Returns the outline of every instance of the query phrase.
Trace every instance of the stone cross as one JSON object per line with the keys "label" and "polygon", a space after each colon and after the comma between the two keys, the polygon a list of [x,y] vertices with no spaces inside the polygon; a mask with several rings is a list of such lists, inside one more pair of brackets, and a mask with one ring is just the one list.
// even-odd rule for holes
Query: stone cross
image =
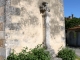
{"label": "stone cross", "polygon": [[50,19],[49,14],[50,10],[48,6],[48,3],[47,2],[43,2],[41,6],[40,7],[40,13],[42,13],[42,16],[44,20],[45,26],[45,42],[44,42],[48,50],[50,47],[50,30],[49,21]]}

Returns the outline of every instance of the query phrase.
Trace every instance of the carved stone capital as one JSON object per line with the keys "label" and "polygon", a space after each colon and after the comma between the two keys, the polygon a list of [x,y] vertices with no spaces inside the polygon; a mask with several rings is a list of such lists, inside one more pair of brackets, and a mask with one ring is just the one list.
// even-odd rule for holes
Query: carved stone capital
{"label": "carved stone capital", "polygon": [[40,9],[40,13],[42,13],[42,14],[50,12],[50,10],[48,6],[48,3],[46,2],[42,2],[41,6],[39,7]]}

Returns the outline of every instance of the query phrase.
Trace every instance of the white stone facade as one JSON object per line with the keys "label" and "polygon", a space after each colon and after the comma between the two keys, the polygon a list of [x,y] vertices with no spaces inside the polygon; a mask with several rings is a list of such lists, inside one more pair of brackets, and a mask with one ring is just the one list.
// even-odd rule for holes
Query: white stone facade
{"label": "white stone facade", "polygon": [[[5,48],[9,50],[11,49],[15,49],[15,50],[17,53],[21,51],[22,48],[27,46],[29,49],[32,48],[33,48],[39,44],[43,44],[44,41],[45,43],[45,29],[47,29],[43,26],[45,26],[45,22],[43,18],[42,19],[42,14],[40,14],[40,10],[39,8],[42,2],[47,2],[49,4],[50,12],[49,11],[50,17],[50,23],[49,21],[50,27],[49,26],[50,30],[50,45],[53,50],[54,50],[55,54],[57,53],[60,48],[61,50],[61,47],[65,47],[65,26],[64,13],[63,4],[63,0],[0,0],[0,8],[1,10],[4,9],[4,14],[2,10],[2,13],[0,13],[0,24],[2,21],[3,25],[2,24],[3,30],[2,28],[1,33],[0,35],[2,40],[3,38],[3,42],[1,42],[5,44],[3,44],[4,46],[2,47],[1,45],[0,48],[1,46],[4,50]],[[1,39],[0,41],[2,41]],[[6,47],[5,45],[6,43]],[[0,51],[2,51],[1,49]],[[4,54],[6,54],[5,52]]]}

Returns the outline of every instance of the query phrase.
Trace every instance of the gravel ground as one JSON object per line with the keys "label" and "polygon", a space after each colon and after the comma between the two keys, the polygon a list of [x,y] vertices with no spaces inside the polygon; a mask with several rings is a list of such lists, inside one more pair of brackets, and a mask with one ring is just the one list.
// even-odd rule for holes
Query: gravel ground
{"label": "gravel ground", "polygon": [[80,48],[76,48],[72,47],[70,48],[73,49],[75,51],[76,55],[78,55],[80,58]]}

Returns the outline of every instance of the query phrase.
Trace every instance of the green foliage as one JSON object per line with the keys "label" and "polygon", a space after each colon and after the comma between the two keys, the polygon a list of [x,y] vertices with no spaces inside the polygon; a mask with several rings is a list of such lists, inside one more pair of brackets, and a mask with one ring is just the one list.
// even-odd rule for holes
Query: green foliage
{"label": "green foliage", "polygon": [[76,60],[80,60],[80,57],[76,55]]}
{"label": "green foliage", "polygon": [[8,56],[7,60],[50,60],[51,58],[49,52],[44,49],[46,48],[44,48],[40,45],[38,45],[38,46],[33,49],[32,49],[28,52],[27,53],[27,48],[25,48],[22,50],[23,51],[17,54],[13,54],[15,53],[13,52]]}
{"label": "green foliage", "polygon": [[75,60],[76,56],[75,51],[71,50],[73,49],[66,48],[64,48],[58,52],[58,57],[62,58],[62,60]]}
{"label": "green foliage", "polygon": [[80,18],[72,18],[74,19],[66,20],[65,21],[65,25],[66,29],[73,27],[80,25]]}

